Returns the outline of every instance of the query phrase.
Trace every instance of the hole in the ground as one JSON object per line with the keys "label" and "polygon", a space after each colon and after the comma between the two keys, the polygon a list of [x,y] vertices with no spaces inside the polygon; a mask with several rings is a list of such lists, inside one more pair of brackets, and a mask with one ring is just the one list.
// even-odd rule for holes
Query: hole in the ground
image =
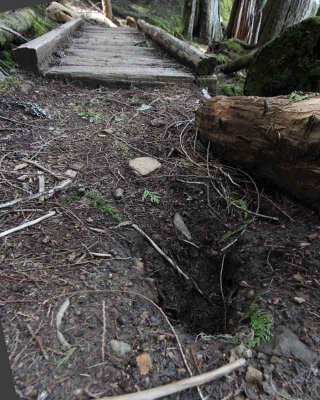
{"label": "hole in the ground", "polygon": [[199,294],[192,284],[188,284],[179,276],[168,267],[160,270],[152,276],[156,278],[160,304],[168,316],[177,323],[183,324],[186,331],[193,334],[199,334],[202,332],[206,334],[225,333],[233,331],[235,327],[233,322],[235,313],[235,306],[233,300],[237,293],[238,287],[237,273],[240,267],[240,263],[237,258],[232,255],[226,256],[223,267],[222,276],[222,282],[220,278],[222,263],[222,257],[210,257],[204,252],[198,251],[196,256],[190,257],[189,254],[180,255],[179,259],[180,265],[183,265],[185,272],[194,279],[204,294],[204,297]]}

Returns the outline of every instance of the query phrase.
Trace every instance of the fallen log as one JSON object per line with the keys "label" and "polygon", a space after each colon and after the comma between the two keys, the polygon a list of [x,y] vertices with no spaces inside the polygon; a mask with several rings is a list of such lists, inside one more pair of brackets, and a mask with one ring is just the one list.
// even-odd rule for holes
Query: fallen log
{"label": "fallen log", "polygon": [[300,101],[294,100],[287,96],[283,96],[266,98],[262,97],[247,96],[232,97],[218,96],[208,101],[196,111],[195,126],[202,141],[215,143],[211,147],[223,158],[230,161],[237,166],[243,167],[257,177],[264,178],[314,208],[320,211],[320,96],[307,97]]}
{"label": "fallen log", "polygon": [[254,58],[254,56],[256,52],[256,50],[253,51],[232,61],[228,62],[224,64],[219,67],[219,70],[224,73],[229,74],[236,72],[240,70],[248,68],[251,64]]}
{"label": "fallen log", "polygon": [[164,30],[139,19],[137,22],[138,26],[146,35],[150,37],[170,54],[174,57],[179,59],[183,63],[191,67],[197,75],[211,75],[214,71],[217,61],[216,56],[205,54],[191,45],[175,37]]}

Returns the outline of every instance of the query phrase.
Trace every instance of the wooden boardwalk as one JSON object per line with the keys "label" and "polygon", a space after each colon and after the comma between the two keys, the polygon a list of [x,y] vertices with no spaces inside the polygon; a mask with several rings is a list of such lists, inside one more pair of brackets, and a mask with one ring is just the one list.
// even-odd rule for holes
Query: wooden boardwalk
{"label": "wooden boardwalk", "polygon": [[155,46],[147,46],[144,37],[137,29],[129,27],[107,28],[101,26],[84,23],[63,49],[63,54],[61,58],[55,57],[51,60],[51,65],[44,70],[44,76],[48,78],[59,78],[71,82],[83,82],[96,86],[100,84],[111,86],[155,86],[171,83],[192,83],[195,79],[194,75],[184,67],[165,55]]}

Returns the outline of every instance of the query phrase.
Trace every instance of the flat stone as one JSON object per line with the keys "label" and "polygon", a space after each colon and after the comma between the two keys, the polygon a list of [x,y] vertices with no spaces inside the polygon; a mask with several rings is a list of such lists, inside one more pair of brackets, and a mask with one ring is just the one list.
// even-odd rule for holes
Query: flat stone
{"label": "flat stone", "polygon": [[117,200],[119,200],[123,198],[124,194],[124,190],[121,188],[117,188],[113,194],[114,198]]}
{"label": "flat stone", "polygon": [[295,303],[300,304],[304,303],[306,300],[304,298],[300,297],[294,297],[293,299]]}
{"label": "flat stone", "polygon": [[262,372],[252,367],[248,367],[245,377],[246,382],[250,384],[259,384],[263,382],[263,376]]}
{"label": "flat stone", "polygon": [[151,157],[140,157],[130,160],[129,165],[138,176],[147,176],[159,169],[161,167],[161,163],[156,159]]}
{"label": "flat stone", "polygon": [[71,178],[75,178],[77,175],[77,171],[70,169],[66,171],[65,174],[67,176]]}
{"label": "flat stone", "polygon": [[174,217],[174,224],[177,230],[182,234],[189,240],[191,240],[191,235],[189,231],[180,214],[178,213],[176,213]]}
{"label": "flat stone", "polygon": [[312,241],[318,238],[319,237],[319,233],[315,232],[308,235],[308,240],[311,241]]}
{"label": "flat stone", "polygon": [[112,351],[116,356],[123,357],[125,356],[132,351],[132,347],[128,343],[116,340],[111,340],[110,343],[111,349]]}
{"label": "flat stone", "polygon": [[274,331],[272,340],[269,343],[261,345],[259,349],[262,352],[271,356],[276,356],[280,357],[293,358],[301,361],[307,364],[312,364],[315,359],[315,355],[294,333],[284,326],[278,326]]}

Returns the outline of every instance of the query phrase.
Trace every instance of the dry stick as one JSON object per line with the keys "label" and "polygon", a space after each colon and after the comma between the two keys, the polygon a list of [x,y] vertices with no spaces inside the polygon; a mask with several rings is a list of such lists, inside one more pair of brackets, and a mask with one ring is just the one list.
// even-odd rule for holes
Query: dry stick
{"label": "dry stick", "polygon": [[54,177],[58,179],[65,178],[65,176],[58,174],[41,165],[36,162],[31,160],[23,159],[23,163],[24,162],[28,164],[32,165],[41,170],[48,173]]}
{"label": "dry stick", "polygon": [[105,304],[105,300],[103,300],[102,307],[103,326],[102,337],[102,345],[101,349],[102,357],[102,362],[106,361],[105,360],[105,352],[106,334],[106,315]]}
{"label": "dry stick", "polygon": [[0,203],[0,209],[10,207],[23,202],[39,198],[42,196],[50,197],[55,193],[62,190],[68,186],[72,181],[71,179],[65,179],[67,180],[63,181],[58,185],[48,190],[41,193],[40,192],[30,196],[18,199],[15,199],[4,203]]}
{"label": "dry stick", "polygon": [[10,229],[6,231],[0,233],[0,238],[4,237],[12,233],[22,230],[26,228],[34,225],[42,221],[51,217],[57,213],[54,211],[52,211],[47,214],[34,220],[30,221],[27,222],[16,227]]}
{"label": "dry stick", "polygon": [[[38,171],[39,188],[39,193],[44,192],[45,190],[45,177],[42,171]],[[41,196],[39,199],[40,202],[44,202],[44,196]]]}
{"label": "dry stick", "polygon": [[29,331],[29,332],[32,337],[38,344],[43,355],[46,360],[49,360],[49,357],[46,351],[43,346],[42,339],[38,336],[37,336],[33,330],[30,325],[26,324],[27,328]]}
{"label": "dry stick", "polygon": [[159,248],[157,244],[143,231],[140,227],[135,224],[131,224],[132,228],[134,229],[149,241],[152,246],[157,250],[160,255],[162,255],[176,271],[188,281],[192,281],[196,290],[205,298],[204,294],[195,281],[191,280],[189,276],[185,274],[177,264]]}
{"label": "dry stick", "polygon": [[60,326],[61,326],[64,315],[66,312],[70,304],[69,298],[67,298],[63,303],[59,309],[56,318],[56,322],[57,336],[61,344],[65,347],[69,348],[71,346],[70,345],[66,340],[64,337],[64,336],[60,330]]}
{"label": "dry stick", "polygon": [[200,375],[185,379],[155,388],[134,393],[130,394],[117,396],[104,397],[97,400],[149,400],[158,399],[162,397],[168,396],[194,387],[208,383],[212,381],[220,378],[227,375],[233,371],[245,365],[246,361],[243,358],[228,364],[217,369]]}
{"label": "dry stick", "polygon": [[224,309],[224,315],[225,331],[227,328],[226,324],[227,326],[226,320],[227,322],[227,316],[226,303],[224,294],[223,289],[223,271],[225,260],[225,254],[223,254],[221,266],[220,273],[220,286],[221,296],[223,301]]}

